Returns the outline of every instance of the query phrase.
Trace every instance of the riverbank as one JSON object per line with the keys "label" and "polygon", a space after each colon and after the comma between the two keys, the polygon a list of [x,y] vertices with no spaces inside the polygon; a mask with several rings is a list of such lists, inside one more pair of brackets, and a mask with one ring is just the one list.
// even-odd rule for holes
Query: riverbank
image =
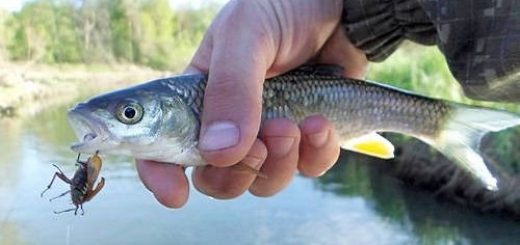
{"label": "riverbank", "polygon": [[48,106],[68,101],[83,94],[101,92],[118,88],[172,74],[172,72],[154,70],[150,68],[128,64],[119,64],[107,65],[103,64],[77,65],[64,64],[58,65],[30,65],[19,63],[2,63],[0,66],[0,118],[5,117],[9,117],[33,115]]}

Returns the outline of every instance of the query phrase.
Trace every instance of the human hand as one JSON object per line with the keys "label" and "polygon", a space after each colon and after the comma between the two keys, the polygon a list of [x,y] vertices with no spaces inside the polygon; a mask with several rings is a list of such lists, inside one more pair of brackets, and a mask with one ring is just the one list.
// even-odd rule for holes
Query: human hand
{"label": "human hand", "polygon": [[[202,156],[211,165],[194,169],[192,177],[195,187],[201,192],[216,198],[226,199],[238,196],[247,190],[258,196],[271,196],[287,186],[296,170],[307,176],[319,176],[329,169],[339,156],[339,146],[334,129],[326,119],[320,116],[309,117],[298,125],[287,119],[276,119],[265,122],[260,131],[262,84],[265,78],[278,75],[309,61],[339,65],[345,68],[344,75],[362,79],[367,65],[365,55],[351,44],[338,26],[342,11],[342,0],[261,0],[255,1],[239,0],[229,2],[212,23],[186,72],[201,72],[210,74],[205,94],[199,146]],[[182,207],[188,198],[188,181],[181,166],[138,160],[137,167],[141,180],[162,204],[169,207]],[[259,170],[269,177],[263,180],[248,172],[234,170],[229,167],[240,162]]]}

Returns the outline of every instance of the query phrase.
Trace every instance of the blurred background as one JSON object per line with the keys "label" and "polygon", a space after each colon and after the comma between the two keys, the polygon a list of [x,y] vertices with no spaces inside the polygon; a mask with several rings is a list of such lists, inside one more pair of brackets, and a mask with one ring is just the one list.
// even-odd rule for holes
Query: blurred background
{"label": "blurred background", "polygon": [[[0,1],[0,244],[188,244],[192,243],[287,244],[513,244],[520,239],[520,227],[517,222],[520,212],[520,196],[517,188],[520,159],[520,128],[513,129],[485,137],[482,150],[491,167],[505,187],[497,193],[487,192],[474,183],[472,179],[435,151],[418,141],[395,134],[386,134],[397,147],[397,159],[383,161],[344,151],[338,164],[322,178],[310,179],[297,176],[288,188],[273,198],[259,198],[246,194],[237,199],[225,201],[213,200],[192,190],[188,204],[183,209],[171,210],[161,207],[139,181],[132,159],[121,157],[104,157],[104,166],[101,173],[107,180],[105,188],[95,199],[85,205],[85,216],[75,217],[71,213],[56,215],[51,211],[70,208],[69,196],[49,203],[47,199],[64,191],[69,187],[58,181],[42,200],[39,195],[49,182],[55,170],[50,164],[57,163],[70,177],[74,172],[76,155],[68,149],[74,137],[66,119],[66,110],[75,103],[98,93],[140,82],[179,73],[188,62],[214,16],[226,1],[152,0],[21,0],[15,1]],[[436,48],[404,43],[401,48],[383,63],[371,64],[367,78],[432,97],[519,112],[520,106],[472,101],[464,97],[459,86],[450,74],[443,57]]]}

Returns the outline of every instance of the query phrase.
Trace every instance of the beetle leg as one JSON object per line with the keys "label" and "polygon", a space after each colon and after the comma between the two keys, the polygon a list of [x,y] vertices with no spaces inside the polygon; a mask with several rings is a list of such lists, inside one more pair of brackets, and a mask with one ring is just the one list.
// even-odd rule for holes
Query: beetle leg
{"label": "beetle leg", "polygon": [[53,164],[59,171],[60,172],[55,172],[55,173],[52,178],[51,181],[45,190],[41,193],[41,197],[43,197],[43,195],[46,191],[50,189],[56,177],[58,177],[63,181],[70,185],[72,184],[72,181],[63,173],[59,167]]}
{"label": "beetle leg", "polygon": [[105,182],[104,176],[103,178],[102,176],[100,182],[96,185],[95,189],[91,190],[87,190],[87,192],[85,196],[84,202],[86,202],[90,200],[99,193],[104,186]]}
{"label": "beetle leg", "polygon": [[60,167],[55,164],[52,164],[61,174],[64,174],[63,171],[59,168]]}
{"label": "beetle leg", "polygon": [[72,209],[68,209],[60,211],[54,211],[55,214],[59,214],[67,212],[70,212],[75,210],[75,208],[70,208]]}
{"label": "beetle leg", "polygon": [[58,198],[61,197],[62,197],[71,192],[70,190],[67,191],[57,196],[50,199],[49,200],[49,201],[53,201],[53,200]]}

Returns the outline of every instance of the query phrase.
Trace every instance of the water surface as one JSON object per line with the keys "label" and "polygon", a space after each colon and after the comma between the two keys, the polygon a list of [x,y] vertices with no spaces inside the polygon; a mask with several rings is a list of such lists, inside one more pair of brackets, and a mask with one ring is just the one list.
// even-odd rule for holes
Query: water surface
{"label": "water surface", "polygon": [[211,199],[191,189],[190,198],[186,206],[178,211],[161,207],[139,181],[132,159],[121,157],[106,157],[101,175],[106,178],[106,186],[94,200],[85,204],[85,216],[75,216],[71,213],[56,215],[52,211],[70,208],[70,197],[66,197],[50,202],[46,199],[55,196],[67,190],[67,186],[59,181],[46,194],[46,198],[40,198],[40,193],[49,182],[55,170],[49,163],[58,163],[70,177],[75,170],[74,162],[76,155],[67,148],[74,138],[65,118],[66,106],[55,106],[30,118],[0,120],[0,244],[514,244],[520,240],[520,227],[518,222],[498,215],[481,214],[473,210],[434,198],[429,193],[404,186],[399,180],[389,174],[390,165],[351,153],[344,153],[336,167],[320,179],[310,179],[297,176],[287,189],[272,198],[259,198],[246,194],[237,199],[224,201]]}

